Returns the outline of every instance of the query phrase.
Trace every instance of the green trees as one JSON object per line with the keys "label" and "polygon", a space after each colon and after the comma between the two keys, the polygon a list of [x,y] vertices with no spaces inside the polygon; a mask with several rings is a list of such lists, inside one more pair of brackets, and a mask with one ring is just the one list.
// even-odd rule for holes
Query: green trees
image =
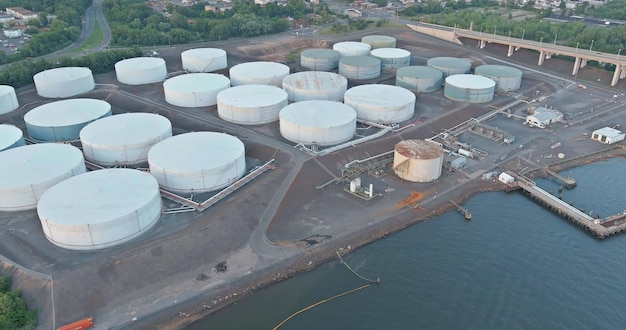
{"label": "green trees", "polygon": [[11,278],[6,276],[0,276],[0,329],[14,329],[18,330],[35,329],[37,319],[36,318],[36,312],[28,310],[25,302],[21,297],[21,290],[10,291]]}

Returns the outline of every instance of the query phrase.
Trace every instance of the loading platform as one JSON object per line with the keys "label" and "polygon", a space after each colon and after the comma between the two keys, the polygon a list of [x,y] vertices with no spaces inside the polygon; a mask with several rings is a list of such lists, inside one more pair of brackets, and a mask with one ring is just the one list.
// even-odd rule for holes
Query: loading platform
{"label": "loading platform", "polygon": [[542,168],[545,172],[553,177],[559,182],[567,189],[571,189],[575,187],[576,187],[577,183],[575,179],[570,177],[565,177],[553,171],[547,167]]}

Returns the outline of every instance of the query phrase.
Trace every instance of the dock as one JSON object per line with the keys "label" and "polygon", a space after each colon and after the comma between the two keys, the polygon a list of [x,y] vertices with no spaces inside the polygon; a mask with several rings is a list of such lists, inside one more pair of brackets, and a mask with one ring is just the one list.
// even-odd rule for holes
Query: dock
{"label": "dock", "polygon": [[559,182],[567,189],[572,189],[576,187],[577,183],[575,179],[570,177],[565,177],[553,171],[547,167],[542,168],[545,172],[553,177]]}
{"label": "dock", "polygon": [[450,202],[459,210],[459,211],[464,217],[468,221],[472,219],[472,214],[465,208],[464,208],[453,201]]}

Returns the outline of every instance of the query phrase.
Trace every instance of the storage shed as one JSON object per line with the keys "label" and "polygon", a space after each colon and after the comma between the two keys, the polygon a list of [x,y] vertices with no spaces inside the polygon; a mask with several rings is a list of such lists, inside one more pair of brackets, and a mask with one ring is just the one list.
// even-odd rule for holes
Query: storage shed
{"label": "storage shed", "polygon": [[626,134],[616,129],[609,127],[606,127],[593,131],[591,138],[599,142],[607,144],[613,144],[624,140]]}

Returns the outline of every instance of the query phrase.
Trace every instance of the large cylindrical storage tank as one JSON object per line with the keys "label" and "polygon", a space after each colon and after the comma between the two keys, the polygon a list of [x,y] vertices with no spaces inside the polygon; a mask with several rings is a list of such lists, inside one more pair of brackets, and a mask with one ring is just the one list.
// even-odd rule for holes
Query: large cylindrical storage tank
{"label": "large cylindrical storage tank", "polygon": [[280,88],[268,85],[243,85],[229,88],[221,92],[217,96],[217,110],[220,118],[233,123],[245,125],[258,125],[273,122],[278,120],[280,110],[288,104],[288,95],[286,91]]}
{"label": "large cylindrical storage tank", "polygon": [[358,42],[347,41],[343,42],[338,42],[333,45],[333,49],[339,52],[341,57],[350,56],[366,56],[371,52],[371,47],[368,43]]}
{"label": "large cylindrical storage tank", "polygon": [[25,114],[24,119],[29,136],[34,139],[39,141],[54,142],[71,141],[78,140],[81,129],[91,122],[111,115],[111,106],[108,102],[95,99],[79,98],[57,101],[42,105],[31,110]]}
{"label": "large cylindrical storage tank", "polygon": [[362,80],[373,79],[379,77],[381,72],[381,62],[379,59],[369,56],[348,56],[340,58],[339,64],[338,73],[349,79]]}
{"label": "large cylindrical storage tank", "polygon": [[394,150],[393,171],[402,179],[413,182],[429,182],[439,178],[442,170],[444,152],[442,147],[438,144],[430,141],[422,140],[405,140],[396,144]]}
{"label": "large cylindrical storage tank", "polygon": [[150,174],[135,169],[103,169],[75,176],[60,183],[49,189],[41,198],[36,209],[46,238],[53,244],[63,248],[74,250],[92,250],[110,247],[122,244],[146,232],[156,224],[161,214],[162,204],[158,183]]}
{"label": "large cylindrical storage tank", "polygon": [[520,88],[523,74],[521,70],[510,66],[500,65],[483,65],[475,68],[474,74],[489,78],[495,81],[496,85],[496,91],[500,93],[504,93],[517,90]]}
{"label": "large cylindrical storage tank", "polygon": [[379,84],[369,84],[352,87],[344,94],[344,103],[356,110],[358,119],[384,124],[397,123],[413,118],[416,101],[416,96],[411,92],[403,88],[395,86]]}
{"label": "large cylindrical storage tank", "polygon": [[380,35],[368,35],[370,36],[365,36],[361,38],[361,42],[365,43],[370,45],[372,50],[380,48],[396,48],[396,38],[390,36]]}
{"label": "large cylindrical storage tank", "polygon": [[379,48],[371,51],[370,56],[377,58],[381,61],[381,67],[383,71],[394,71],[401,67],[410,66],[411,53],[407,50],[396,48]]}
{"label": "large cylindrical storage tank", "polygon": [[0,124],[0,151],[7,150],[16,147],[23,146],[25,143],[23,136],[23,132],[15,126],[6,124]]}
{"label": "large cylindrical storage tank", "polygon": [[466,74],[470,72],[471,68],[471,62],[467,60],[462,58],[448,57],[436,57],[427,60],[427,66],[437,69],[443,72],[445,79],[445,77],[457,74]]}
{"label": "large cylindrical storage tank", "polygon": [[39,96],[49,98],[65,98],[88,92],[95,88],[95,83],[92,72],[89,68],[81,67],[62,67],[39,72],[33,76],[34,83]]}
{"label": "large cylindrical storage tank", "polygon": [[115,69],[117,80],[121,83],[129,85],[138,85],[156,83],[164,80],[167,76],[167,70],[165,60],[161,58],[151,57],[137,57],[118,61],[115,65]]}
{"label": "large cylindrical storage tank", "polygon": [[181,53],[182,68],[186,71],[196,73],[204,73],[211,72],[227,68],[227,56],[226,51],[216,48],[197,48],[187,50]]}
{"label": "large cylindrical storage tank", "polygon": [[348,84],[347,79],[343,76],[335,73],[319,71],[304,71],[286,76],[283,80],[282,85],[283,89],[287,92],[289,101],[294,102],[309,100],[317,100],[342,101]]}
{"label": "large cylindrical storage tank", "polygon": [[302,67],[312,70],[321,71],[329,71],[338,67],[339,60],[341,56],[339,52],[335,50],[330,49],[318,48],[308,49],[301,52],[300,57],[300,62]]}
{"label": "large cylindrical storage tank", "polygon": [[148,151],[157,143],[172,136],[172,125],[168,119],[160,115],[149,113],[127,113],[107,117],[91,123],[84,127],[80,132],[80,138],[86,159],[103,166],[130,165],[143,163],[147,161]]}
{"label": "large cylindrical storage tank", "polygon": [[84,159],[80,149],[70,145],[53,143],[42,143],[13,148],[0,152],[0,201],[0,211],[16,211],[34,209],[42,196],[49,188],[62,181],[75,175],[86,173]]}
{"label": "large cylindrical storage tank", "polygon": [[181,107],[199,107],[212,106],[217,103],[217,94],[231,86],[229,78],[219,74],[207,73],[189,73],[168,79],[163,83],[165,99],[169,104]]}
{"label": "large cylindrical storage tank", "polygon": [[396,86],[402,87],[413,92],[431,92],[440,89],[443,81],[443,72],[437,69],[425,66],[406,66],[398,69],[396,73]]}
{"label": "large cylindrical storage tank", "polygon": [[227,134],[214,132],[194,132],[177,135],[158,143],[150,150],[148,158],[150,172],[156,179],[162,188],[169,191],[186,194],[208,192],[223,188],[231,184],[243,176],[246,168],[245,159],[245,146],[238,138]]}
{"label": "large cylindrical storage tank", "polygon": [[263,61],[258,61],[256,62],[249,62],[238,64],[230,68],[229,73],[232,86],[236,86],[250,84],[257,84],[270,85],[278,87],[282,87],[282,81],[285,76],[289,75],[290,69],[288,66],[280,63]]}
{"label": "large cylindrical storage tank", "polygon": [[287,106],[280,111],[279,118],[281,135],[286,139],[293,142],[308,145],[330,146],[342,143],[351,140],[356,132],[356,111],[349,106],[339,102],[328,101],[324,100],[311,100],[294,103]]}
{"label": "large cylindrical storage tank", "polygon": [[490,101],[493,99],[495,88],[495,83],[492,79],[477,75],[465,74],[458,74],[446,78],[444,88],[444,96],[451,100],[472,103],[485,103]]}
{"label": "large cylindrical storage tank", "polygon": [[11,112],[19,107],[19,103],[16,95],[15,90],[12,86],[6,85],[0,85],[0,115]]}

